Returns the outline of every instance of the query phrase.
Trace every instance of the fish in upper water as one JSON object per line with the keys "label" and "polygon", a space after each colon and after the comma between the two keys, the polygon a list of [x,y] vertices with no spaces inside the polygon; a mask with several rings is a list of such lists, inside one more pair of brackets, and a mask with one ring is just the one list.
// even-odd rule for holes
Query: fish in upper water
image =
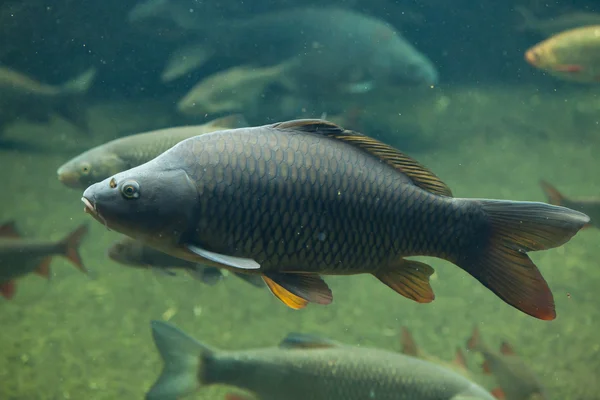
{"label": "fish in upper water", "polygon": [[[174,275],[169,271],[172,269],[182,269],[188,272],[194,277],[209,285],[213,285],[220,281],[223,276],[219,268],[211,267],[205,267],[201,265],[174,257],[148,246],[144,245],[143,243],[128,237],[125,237],[115,243],[108,249],[108,255],[112,260],[121,264],[141,268],[152,268],[164,272],[169,275]],[[257,276],[245,274],[235,274],[239,277],[257,287],[264,287],[263,281]]]}
{"label": "fish in upper water", "polygon": [[525,7],[516,5],[515,10],[523,17],[523,23],[520,28],[520,30],[536,32],[541,35],[548,37],[558,34],[564,31],[581,27],[600,24],[600,14],[592,12],[570,12],[562,14],[546,19],[541,19],[536,16],[529,10]]}
{"label": "fish in upper water", "polygon": [[485,373],[493,374],[499,386],[491,392],[497,399],[518,400],[544,400],[549,399],[544,389],[538,379],[533,372],[515,353],[511,346],[507,343],[503,342],[499,352],[494,351],[482,342],[478,328],[474,328],[473,334],[467,343],[468,349],[479,352],[483,355],[484,359],[483,369]]}
{"label": "fish in upper water", "polygon": [[470,380],[474,379],[468,368],[467,361],[465,356],[460,347],[456,349],[455,357],[452,362],[448,362],[430,354],[422,350],[417,344],[409,330],[405,327],[402,327],[401,337],[402,353],[414,357],[418,358],[440,365],[461,375]]}
{"label": "fish in upper water", "polygon": [[[391,25],[374,17],[343,8],[329,7],[314,8],[303,7],[272,12],[241,20],[213,21],[209,23],[195,23],[193,27],[201,39],[197,41],[197,46],[188,43],[185,48],[200,52],[202,56],[194,56],[192,52],[186,56],[187,71],[180,70],[178,75],[169,75],[174,78],[201,66],[208,58],[202,55],[233,57],[241,64],[251,63],[262,66],[273,66],[295,58],[299,61],[293,72],[295,81],[304,83],[303,90],[320,93],[330,91],[333,85],[340,87],[366,82],[373,82],[375,86],[384,86],[388,84],[409,84],[432,85],[438,82],[438,73],[432,62],[415,48]],[[178,57],[182,56],[182,50],[177,50]],[[195,64],[190,60],[198,60]]]}
{"label": "fish in upper water", "polygon": [[[478,385],[451,371],[419,359],[378,349],[351,346],[309,335],[289,334],[278,347],[236,351],[223,351],[211,348],[197,341],[166,322],[153,321],[151,325],[154,341],[164,362],[162,373],[146,396],[147,400],[175,400],[209,385],[223,384],[245,390],[261,400],[362,400],[367,399],[392,400],[493,400],[492,396]],[[229,398],[245,398],[233,396]]]}
{"label": "fish in upper water", "polygon": [[564,80],[582,83],[600,83],[600,25],[593,25],[570,30],[560,33],[547,39],[527,50],[525,58],[528,63],[537,68],[547,72],[551,75]]}
{"label": "fish in upper water", "polygon": [[546,195],[550,204],[562,206],[582,212],[590,217],[590,222],[584,227],[594,227],[598,228],[598,224],[600,220],[600,198],[579,198],[573,199],[566,197],[553,186],[547,182],[542,180],[540,183],[542,189]]}
{"label": "fish in upper water", "polygon": [[536,318],[550,320],[556,317],[553,296],[542,275],[526,253],[556,247],[565,243],[590,220],[585,214],[565,208],[536,202],[454,198],[449,188],[436,176],[416,161],[388,145],[357,132],[346,130],[325,120],[297,120],[256,127],[219,131],[185,140],[146,164],[117,174],[86,189],[82,198],[86,212],[106,226],[174,256],[198,263],[261,276],[274,295],[291,308],[304,308],[308,303],[329,304],[332,300],[331,291],[320,275],[371,274],[400,294],[418,302],[431,302],[435,297],[428,278],[434,271],[428,264],[404,258],[419,255],[443,258],[461,267],[510,305]]}
{"label": "fish in upper water", "polygon": [[68,161],[57,170],[58,179],[68,187],[82,189],[92,184],[103,180],[121,171],[127,170],[144,163],[154,158],[182,140],[198,135],[217,130],[247,126],[245,119],[240,115],[232,115],[211,121],[205,124],[196,126],[187,126],[163,129],[122,137],[91,149]]}
{"label": "fish in upper water", "polygon": [[50,85],[39,82],[23,74],[5,67],[0,67],[0,127],[8,125],[18,119],[24,118],[34,122],[47,122],[53,113],[60,115],[82,131],[88,132],[89,128],[85,114],[81,108],[80,99],[88,90],[92,84],[97,71],[93,67],[70,81],[58,86]]}
{"label": "fish in upper water", "polygon": [[204,79],[193,87],[177,104],[178,112],[189,115],[201,115],[228,112],[241,112],[257,101],[269,85],[278,83],[286,85],[291,85],[286,80],[285,75],[290,63],[285,63],[275,66],[267,67],[239,66],[218,72]]}
{"label": "fish in upper water", "polygon": [[51,241],[36,239],[22,238],[13,221],[0,224],[0,294],[9,300],[14,296],[16,289],[16,279],[33,272],[46,278],[50,278],[50,265],[53,256],[60,255],[64,256],[82,272],[87,273],[78,251],[79,245],[88,231],[87,225],[81,225],[61,241]]}

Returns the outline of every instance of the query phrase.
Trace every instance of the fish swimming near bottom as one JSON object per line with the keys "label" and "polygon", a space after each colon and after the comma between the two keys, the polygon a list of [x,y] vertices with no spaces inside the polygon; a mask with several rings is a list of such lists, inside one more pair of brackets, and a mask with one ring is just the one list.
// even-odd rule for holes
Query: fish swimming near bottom
{"label": "fish swimming near bottom", "polygon": [[[221,269],[213,267],[207,267],[188,261],[174,257],[155,249],[129,237],[125,237],[115,243],[108,249],[108,255],[112,260],[121,264],[141,268],[151,268],[162,272],[168,275],[175,275],[170,269],[181,269],[187,271],[195,278],[209,285],[213,285],[220,281],[223,277]],[[264,287],[264,283],[259,276],[244,274],[238,274],[234,274],[252,285],[259,287]]]}
{"label": "fish swimming near bottom", "polygon": [[14,296],[16,288],[16,279],[34,272],[46,278],[50,278],[50,264],[53,256],[58,255],[64,256],[82,272],[87,273],[87,269],[85,268],[78,252],[78,248],[83,238],[87,234],[88,228],[85,224],[79,227],[62,240],[58,241],[49,241],[34,239],[22,238],[15,227],[15,223],[11,221],[0,225],[0,294],[9,300]]}
{"label": "fish swimming near bottom", "polygon": [[540,183],[542,189],[548,198],[549,203],[556,205],[562,206],[582,212],[586,214],[590,217],[590,222],[584,227],[594,227],[598,228],[600,223],[600,197],[580,198],[570,198],[565,196],[557,189],[549,183],[542,180]]}
{"label": "fish swimming near bottom", "polygon": [[483,369],[485,373],[492,374],[498,382],[499,387],[492,391],[496,398],[510,400],[544,400],[549,399],[545,393],[545,391],[538,379],[530,368],[516,354],[512,348],[508,343],[503,342],[499,352],[494,351],[483,342],[478,329],[474,328],[473,333],[467,344],[467,349],[479,352],[483,355],[484,359]]}
{"label": "fish swimming near bottom", "polygon": [[165,364],[161,374],[146,396],[146,400],[175,400],[209,385],[224,384],[245,390],[260,400],[360,400],[370,399],[387,400],[492,400],[493,396],[476,384],[453,372],[434,364],[401,354],[377,349],[351,346],[309,335],[289,334],[278,347],[239,351],[223,351],[210,348],[165,322],[152,321],[151,325],[153,338]]}
{"label": "fish swimming near bottom", "polygon": [[483,199],[454,198],[449,188],[436,176],[415,160],[382,142],[323,120],[297,120],[256,127],[218,131],[184,140],[147,163],[115,175],[86,189],[82,198],[87,213],[109,228],[141,241],[170,255],[200,264],[261,276],[273,294],[291,308],[300,309],[311,303],[330,304],[334,296],[321,275],[371,274],[401,295],[421,303],[432,302],[435,296],[428,280],[434,271],[428,264],[405,258],[412,256],[433,256],[452,262],[470,274],[510,305],[536,318],[550,320],[556,317],[553,296],[541,273],[526,253],[553,248],[564,244],[590,220],[585,214],[565,208],[542,203]]}

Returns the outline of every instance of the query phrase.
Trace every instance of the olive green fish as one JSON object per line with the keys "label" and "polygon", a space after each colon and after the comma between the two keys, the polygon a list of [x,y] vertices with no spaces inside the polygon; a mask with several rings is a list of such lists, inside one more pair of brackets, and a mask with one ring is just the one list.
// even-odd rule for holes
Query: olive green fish
{"label": "olive green fish", "polygon": [[493,374],[498,383],[499,387],[491,391],[498,399],[515,400],[545,400],[549,398],[535,374],[515,353],[511,346],[507,343],[503,342],[499,353],[491,349],[481,340],[479,330],[475,328],[471,337],[467,343],[468,349],[480,352],[484,358],[483,369],[485,373]]}
{"label": "olive green fish", "polygon": [[532,316],[546,320],[555,319],[554,299],[548,285],[526,252],[552,248],[564,244],[590,220],[586,215],[566,208],[533,202],[453,198],[450,189],[436,176],[416,161],[382,142],[322,120],[297,120],[258,127],[219,131],[185,140],[151,161],[90,186],[83,195],[85,210],[106,226],[174,256],[195,262],[262,276],[273,294],[290,307],[300,309],[309,303],[328,304],[332,301],[331,290],[319,275],[346,275],[369,273],[402,295],[419,302],[432,302],[434,295],[428,278],[434,271],[429,265],[404,258],[410,256],[433,256],[451,261],[469,273],[509,304]]}
{"label": "olive green fish", "polygon": [[91,149],[70,160],[57,170],[58,179],[68,187],[81,189],[85,188],[93,183],[101,181],[117,173],[142,164],[154,158],[179,142],[194,136],[218,130],[248,126],[242,115],[231,115],[223,118],[216,119],[205,124],[196,126],[186,126],[157,130],[128,136],[117,139]]}
{"label": "olive green fish", "polygon": [[[163,272],[169,275],[175,275],[169,270],[174,269],[182,269],[188,272],[194,277],[209,285],[215,284],[222,279],[223,276],[219,268],[211,267],[205,267],[192,262],[177,258],[169,255],[128,237],[125,237],[115,243],[108,249],[108,256],[114,261],[124,265],[132,266],[142,268],[152,268]],[[257,287],[262,287],[264,284],[260,277],[253,275],[233,273],[237,276]]]}
{"label": "olive green fish", "polygon": [[78,252],[78,248],[83,238],[87,234],[88,228],[85,224],[79,227],[62,240],[58,241],[52,241],[22,238],[15,226],[15,222],[11,221],[0,225],[0,294],[9,299],[14,296],[16,288],[16,279],[34,272],[46,278],[50,278],[50,264],[53,256],[58,255],[64,256],[83,272],[87,274],[87,269],[85,268]]}
{"label": "olive green fish", "polygon": [[163,371],[157,381],[146,395],[147,400],[174,400],[208,385],[224,384],[248,391],[261,400],[363,400],[367,399],[390,400],[492,400],[493,396],[476,384],[451,371],[431,363],[411,357],[378,349],[352,346],[308,335],[291,334],[277,347],[240,351],[222,351],[210,348],[187,335],[175,327],[164,322],[153,321],[151,325],[154,341],[164,361]]}
{"label": "olive green fish", "polygon": [[598,223],[600,223],[600,197],[578,198],[573,199],[566,197],[552,185],[545,181],[541,181],[540,184],[544,192],[548,198],[549,203],[570,208],[584,213],[590,217],[590,222],[584,227],[594,227],[598,228]]}

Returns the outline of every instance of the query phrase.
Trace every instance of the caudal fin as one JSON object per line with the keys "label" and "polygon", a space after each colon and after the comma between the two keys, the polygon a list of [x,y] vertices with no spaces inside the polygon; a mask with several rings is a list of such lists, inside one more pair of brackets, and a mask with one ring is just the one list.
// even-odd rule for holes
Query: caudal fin
{"label": "caudal fin", "polygon": [[174,326],[160,321],[152,321],[151,326],[154,342],[164,362],[163,369],[158,379],[146,395],[146,400],[176,400],[199,389],[202,383],[204,362],[213,356],[214,352],[206,346],[197,341]]}
{"label": "caudal fin", "polygon": [[462,250],[455,263],[468,272],[507,303],[527,314],[543,320],[553,320],[556,316],[553,296],[546,282],[538,269],[526,253],[530,251],[544,250],[560,246],[570,240],[590,220],[587,215],[567,208],[536,202],[521,202],[479,199],[466,201],[477,202],[484,215],[476,234]]}
{"label": "caudal fin", "polygon": [[68,259],[81,271],[85,273],[89,273],[87,269],[84,265],[82,260],[79,254],[79,247],[83,238],[87,233],[89,228],[87,224],[82,224],[65,238],[60,242],[64,247],[64,256]]}

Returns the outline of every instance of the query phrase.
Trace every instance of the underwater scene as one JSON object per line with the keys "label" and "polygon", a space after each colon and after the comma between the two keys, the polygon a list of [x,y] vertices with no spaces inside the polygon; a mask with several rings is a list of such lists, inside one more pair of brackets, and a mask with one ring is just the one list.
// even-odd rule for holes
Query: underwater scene
{"label": "underwater scene", "polygon": [[595,296],[600,286],[600,6],[596,0],[321,0],[127,0],[4,0],[0,8],[0,400],[119,399],[330,400],[600,400],[600,304]]}

